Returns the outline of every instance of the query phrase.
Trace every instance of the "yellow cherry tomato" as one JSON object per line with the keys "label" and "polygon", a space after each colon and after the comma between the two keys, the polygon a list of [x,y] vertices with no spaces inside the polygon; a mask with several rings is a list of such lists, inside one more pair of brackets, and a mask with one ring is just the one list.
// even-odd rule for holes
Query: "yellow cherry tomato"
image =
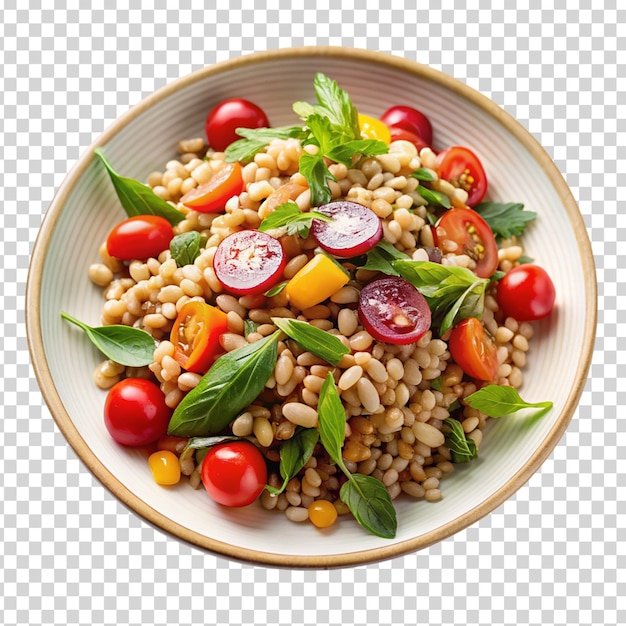
{"label": "yellow cherry tomato", "polygon": [[391,134],[389,129],[386,124],[379,120],[370,116],[362,114],[358,114],[358,120],[361,136],[364,139],[372,139],[379,140],[389,145],[391,141]]}
{"label": "yellow cherry tomato", "polygon": [[148,463],[154,479],[157,484],[162,485],[172,485],[176,484],[180,481],[181,471],[178,457],[172,452],[168,450],[160,450],[150,455],[148,459]]}
{"label": "yellow cherry tomato", "polygon": [[314,525],[319,528],[326,528],[332,526],[335,522],[338,515],[337,510],[331,502],[324,500],[316,500],[308,508],[309,518]]}

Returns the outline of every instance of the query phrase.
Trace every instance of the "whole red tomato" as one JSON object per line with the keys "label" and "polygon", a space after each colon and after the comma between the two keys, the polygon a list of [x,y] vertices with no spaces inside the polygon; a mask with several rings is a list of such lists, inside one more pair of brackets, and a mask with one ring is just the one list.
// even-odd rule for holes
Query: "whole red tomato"
{"label": "whole red tomato", "polygon": [[269,126],[268,118],[262,109],[255,104],[247,100],[239,98],[231,98],[220,103],[211,110],[206,119],[205,130],[209,145],[216,151],[223,151],[232,143],[241,138],[236,132],[236,128],[257,128]]}
{"label": "whole red tomato", "polygon": [[104,421],[107,429],[115,441],[122,445],[129,446],[142,446],[155,442],[166,434],[172,412],[165,402],[165,397],[158,385],[146,379],[138,378],[127,378],[117,383],[109,390],[104,407]]}
{"label": "whole red tomato", "polygon": [[167,249],[174,234],[171,224],[164,218],[156,215],[138,215],[126,219],[115,226],[110,233],[106,242],[108,254],[122,260],[145,259],[158,256],[162,251]]}
{"label": "whole red tomato", "polygon": [[247,441],[239,440],[224,443],[211,447],[203,460],[201,474],[203,485],[211,497],[220,504],[231,507],[240,507],[249,505],[256,500],[263,490],[267,482],[267,467],[263,456],[256,446]]}
{"label": "whole red tomato", "polygon": [[497,290],[497,302],[505,316],[510,316],[519,321],[535,321],[548,316],[553,308],[556,294],[554,285],[550,277],[544,269],[534,264],[522,264],[511,269],[499,282]]}

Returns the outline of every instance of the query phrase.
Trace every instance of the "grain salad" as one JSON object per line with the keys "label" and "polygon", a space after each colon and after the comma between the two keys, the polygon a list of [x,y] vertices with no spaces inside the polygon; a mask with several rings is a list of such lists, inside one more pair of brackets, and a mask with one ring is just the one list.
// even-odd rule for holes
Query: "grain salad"
{"label": "grain salad", "polygon": [[[458,146],[435,150],[429,120],[410,106],[393,107],[378,119],[360,114],[335,82],[319,73],[314,82],[315,105],[293,104],[301,124],[274,130],[257,106],[240,100],[237,126],[250,129],[229,137],[221,110],[210,111],[205,136],[181,139],[178,154],[140,185],[179,215],[151,214],[152,224],[126,210],[139,229],[129,240],[123,227],[103,243],[88,276],[103,293],[101,328],[123,326],[147,332],[149,356],[131,364],[111,353],[94,369],[94,383],[109,394],[126,380],[152,382],[162,395],[161,424],[146,440],[118,439],[116,432],[128,430],[122,398],[106,399],[105,422],[114,439],[126,445],[145,445],[155,481],[174,485],[182,475],[193,489],[205,486],[220,504],[243,506],[256,499],[264,509],[281,511],[292,521],[328,526],[339,516],[353,517],[370,532],[392,538],[397,522],[388,504],[399,497],[436,503],[445,493],[444,477],[479,453],[486,423],[498,414],[479,393],[520,389],[533,336],[533,322],[549,314],[555,297],[548,276],[525,255],[522,232],[536,216],[518,204],[490,202],[484,168],[469,148]],[[243,444],[259,452],[263,462],[255,465],[258,487],[250,500],[228,500],[214,494],[230,489],[209,475],[209,464],[228,474],[214,454],[221,447]],[[208,325],[214,329],[200,357],[194,346]],[[329,148],[323,132],[336,134],[341,121],[349,130]],[[220,399],[216,406],[187,406],[203,394]],[[257,377],[255,389],[238,376],[245,364]],[[543,279],[541,301],[533,303],[529,288]],[[242,109],[261,118],[247,125],[241,122]],[[224,380],[211,386],[211,371],[217,376],[221,362]],[[140,247],[148,236],[157,242],[153,251]],[[111,176],[118,176],[99,152]],[[512,279],[522,272],[521,287]],[[380,497],[381,506],[366,503]]]}

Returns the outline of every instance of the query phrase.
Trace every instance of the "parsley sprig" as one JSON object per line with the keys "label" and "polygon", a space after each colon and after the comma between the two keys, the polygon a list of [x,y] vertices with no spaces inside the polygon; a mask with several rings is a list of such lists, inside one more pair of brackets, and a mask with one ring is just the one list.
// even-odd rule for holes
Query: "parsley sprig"
{"label": "parsley sprig", "polygon": [[314,210],[303,212],[294,201],[289,201],[276,207],[260,224],[258,230],[262,232],[279,228],[285,228],[288,235],[297,234],[306,239],[308,236],[313,220],[316,219],[327,222],[332,222],[332,217]]}

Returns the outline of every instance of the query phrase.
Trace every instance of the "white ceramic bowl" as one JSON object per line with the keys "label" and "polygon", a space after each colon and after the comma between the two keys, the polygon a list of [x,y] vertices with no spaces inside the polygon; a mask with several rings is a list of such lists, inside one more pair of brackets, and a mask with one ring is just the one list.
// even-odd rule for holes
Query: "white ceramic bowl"
{"label": "white ceramic bowl", "polygon": [[[340,48],[304,48],[257,53],[207,67],[164,87],[122,116],[86,151],[58,191],[46,215],[34,249],[27,288],[27,325],[33,364],[43,395],[62,433],[86,465],[106,487],[135,512],[176,537],[219,554],[257,563],[296,567],[334,567],[381,560],[423,548],[469,526],[501,504],[528,480],[558,443],[574,413],[586,379],[592,351],[596,314],[596,289],[593,259],[584,224],[574,199],[555,165],[530,134],[492,101],[450,77],[425,66],[380,53]],[[105,395],[92,382],[92,371],[102,356],[59,316],[62,309],[91,324],[99,324],[102,301],[101,290],[89,282],[86,268],[98,259],[98,247],[112,226],[125,217],[105,172],[94,156],[93,148],[100,145],[120,173],[141,180],[175,156],[179,139],[202,135],[205,117],[210,108],[225,97],[249,98],[264,108],[273,126],[295,123],[291,103],[312,98],[312,79],[315,72],[325,72],[349,92],[360,112],[378,116],[393,104],[411,103],[429,116],[435,130],[435,149],[458,143],[469,146],[480,156],[489,177],[491,200],[518,201],[538,213],[538,220],[523,238],[527,252],[549,271],[557,289],[556,309],[549,319],[537,324],[522,393],[527,401],[553,400],[554,409],[537,421],[513,415],[489,424],[478,460],[456,469],[442,484],[444,499],[438,503],[397,501],[399,524],[395,540],[373,537],[351,520],[343,519],[327,532],[289,521],[283,516],[254,506],[232,510],[215,505],[203,491],[187,487],[163,488],[154,484],[143,454],[114,445],[103,424],[102,411]]]}

